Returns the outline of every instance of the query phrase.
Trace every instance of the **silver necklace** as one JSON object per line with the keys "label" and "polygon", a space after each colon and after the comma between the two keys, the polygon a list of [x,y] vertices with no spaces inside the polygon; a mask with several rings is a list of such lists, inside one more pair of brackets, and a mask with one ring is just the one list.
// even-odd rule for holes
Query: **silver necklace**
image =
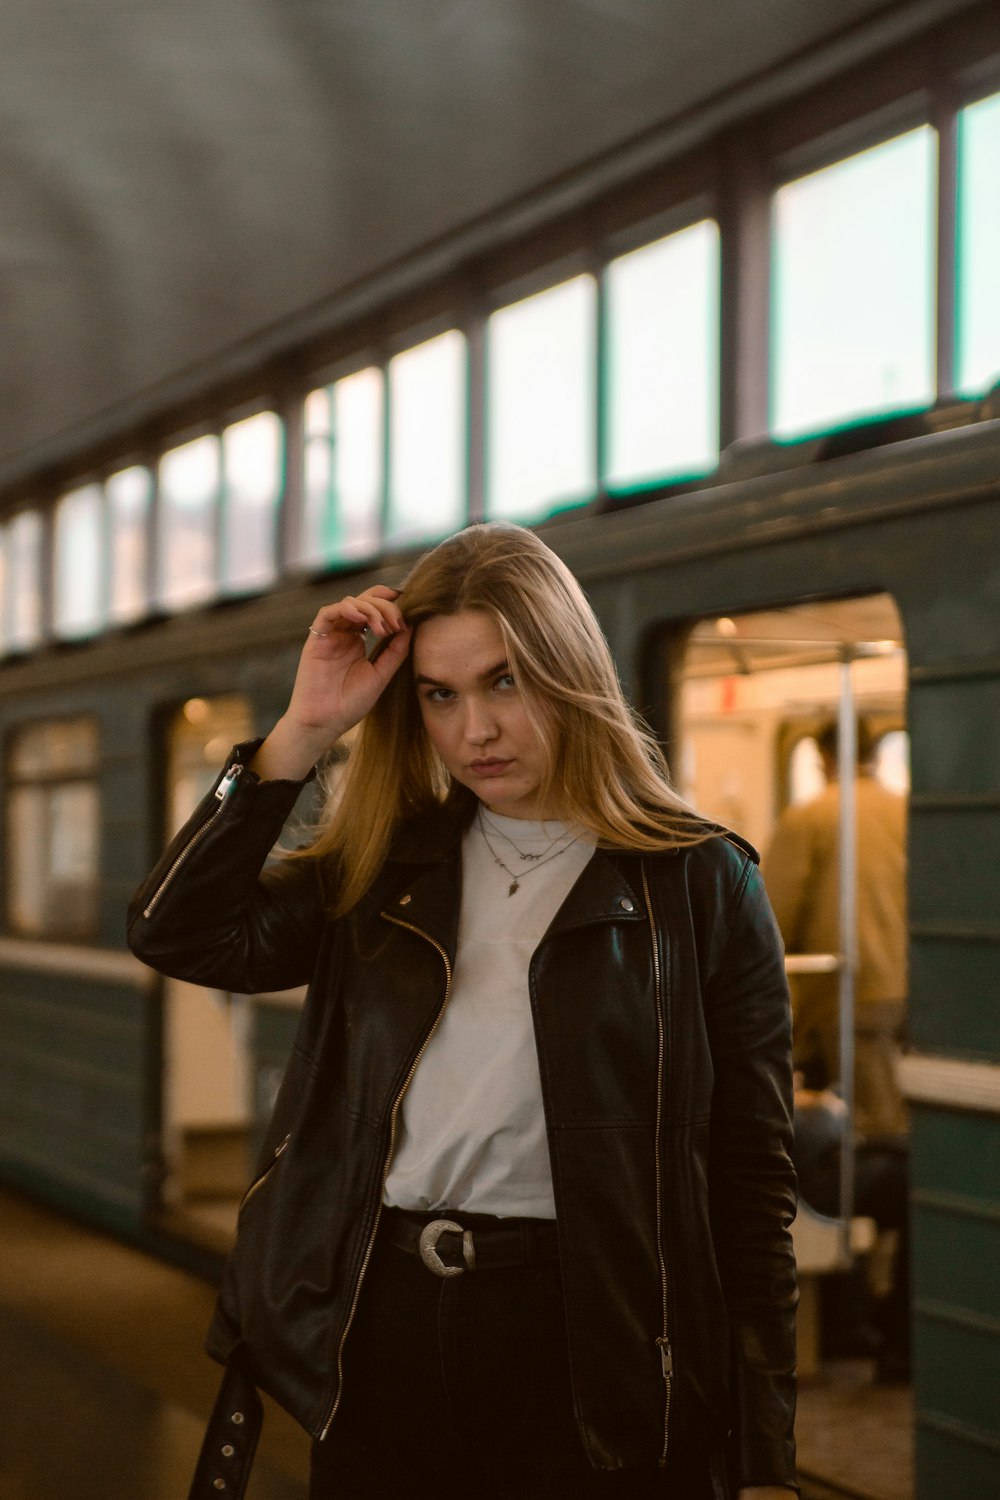
{"label": "silver necklace", "polygon": [[493,835],[502,839],[510,846],[522,861],[533,864],[542,861],[552,848],[564,840],[574,841],[576,836],[572,835],[571,830],[565,829],[559,834],[544,848],[538,852],[522,851],[509,836],[505,833],[486,814],[481,803],[479,809],[480,821],[484,827],[488,826]]}
{"label": "silver necklace", "polygon": [[511,880],[507,893],[509,899],[520,889],[520,881],[563,853],[577,841],[578,836],[573,836],[568,843],[539,859],[526,870],[518,873],[512,872],[496,852],[487,835],[480,807],[478,820],[480,831],[487,848],[496,864]]}

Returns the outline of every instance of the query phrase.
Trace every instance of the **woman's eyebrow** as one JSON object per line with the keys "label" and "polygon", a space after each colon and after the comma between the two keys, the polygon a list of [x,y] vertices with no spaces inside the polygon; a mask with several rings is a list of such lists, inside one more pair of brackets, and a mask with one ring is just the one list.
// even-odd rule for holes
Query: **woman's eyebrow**
{"label": "woman's eyebrow", "polygon": [[[505,658],[478,674],[478,680],[486,681],[496,676],[509,671],[509,662]],[[416,674],[414,680],[416,685],[425,685],[437,688],[447,688],[451,691],[451,685],[423,674]]]}

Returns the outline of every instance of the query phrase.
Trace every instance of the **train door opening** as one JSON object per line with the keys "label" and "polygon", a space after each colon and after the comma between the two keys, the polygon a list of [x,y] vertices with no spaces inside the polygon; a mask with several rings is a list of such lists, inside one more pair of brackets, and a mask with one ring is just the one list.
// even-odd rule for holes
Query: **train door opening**
{"label": "train door opening", "polygon": [[908,1500],[912,1493],[912,1401],[908,1382],[909,1324],[906,1116],[896,1069],[905,1021],[906,903],[905,834],[909,777],[906,723],[906,655],[900,618],[892,597],[881,594],[701,620],[688,632],[674,705],[673,767],[679,791],[701,812],[747,838],[763,855],[763,869],[785,940],[795,1028],[796,1090],[796,1162],[800,1176],[800,1211],[794,1233],[800,1276],[800,1462],[803,1475],[873,1500]]}
{"label": "train door opening", "polygon": [[[161,1150],[162,1154],[160,1210],[172,1231],[216,1249],[228,1249],[235,1228],[236,1210],[248,1176],[252,1118],[248,999],[166,978],[163,995]],[[174,836],[210,788],[230,747],[253,734],[249,702],[240,695],[222,695],[209,698],[193,697],[169,717],[166,733],[166,838]]]}

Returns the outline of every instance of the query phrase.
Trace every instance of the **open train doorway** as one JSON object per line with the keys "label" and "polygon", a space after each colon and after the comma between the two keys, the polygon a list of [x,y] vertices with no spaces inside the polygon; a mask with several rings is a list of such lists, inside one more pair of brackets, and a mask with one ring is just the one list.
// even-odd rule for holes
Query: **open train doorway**
{"label": "open train doorway", "polygon": [[[237,1207],[248,1178],[252,1106],[249,1004],[247,998],[167,978],[163,990],[161,1155],[160,1213],[172,1232],[215,1249],[227,1249],[234,1233]],[[233,744],[248,739],[253,732],[249,702],[238,694],[190,698],[170,715],[166,728],[165,836],[169,839],[182,827],[214,782],[220,766]]]}
{"label": "open train doorway", "polygon": [[800,1464],[803,1473],[837,1491],[884,1500],[910,1500],[913,1484],[909,1327],[908,1153],[905,1110],[896,1069],[905,1031],[906,961],[906,806],[909,790],[905,645],[898,611],[890,595],[880,594],[700,620],[688,632],[675,703],[674,770],[679,789],[698,810],[746,837],[762,854],[764,872],[785,940],[795,1027],[796,1087],[796,1162],[800,1177],[800,1213],[794,1230],[800,1277]]}

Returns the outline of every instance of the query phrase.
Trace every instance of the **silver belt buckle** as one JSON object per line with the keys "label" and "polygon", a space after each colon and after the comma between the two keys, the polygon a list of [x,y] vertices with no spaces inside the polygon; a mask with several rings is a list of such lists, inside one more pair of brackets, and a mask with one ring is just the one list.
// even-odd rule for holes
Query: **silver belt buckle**
{"label": "silver belt buckle", "polygon": [[[424,1226],[419,1239],[419,1252],[422,1263],[430,1271],[438,1277],[447,1278],[462,1274],[465,1269],[475,1270],[475,1254],[471,1231],[452,1221],[442,1219],[431,1222]],[[443,1262],[437,1252],[436,1246],[441,1235],[446,1232],[454,1232],[462,1235],[462,1252],[464,1265],[449,1266]]]}

